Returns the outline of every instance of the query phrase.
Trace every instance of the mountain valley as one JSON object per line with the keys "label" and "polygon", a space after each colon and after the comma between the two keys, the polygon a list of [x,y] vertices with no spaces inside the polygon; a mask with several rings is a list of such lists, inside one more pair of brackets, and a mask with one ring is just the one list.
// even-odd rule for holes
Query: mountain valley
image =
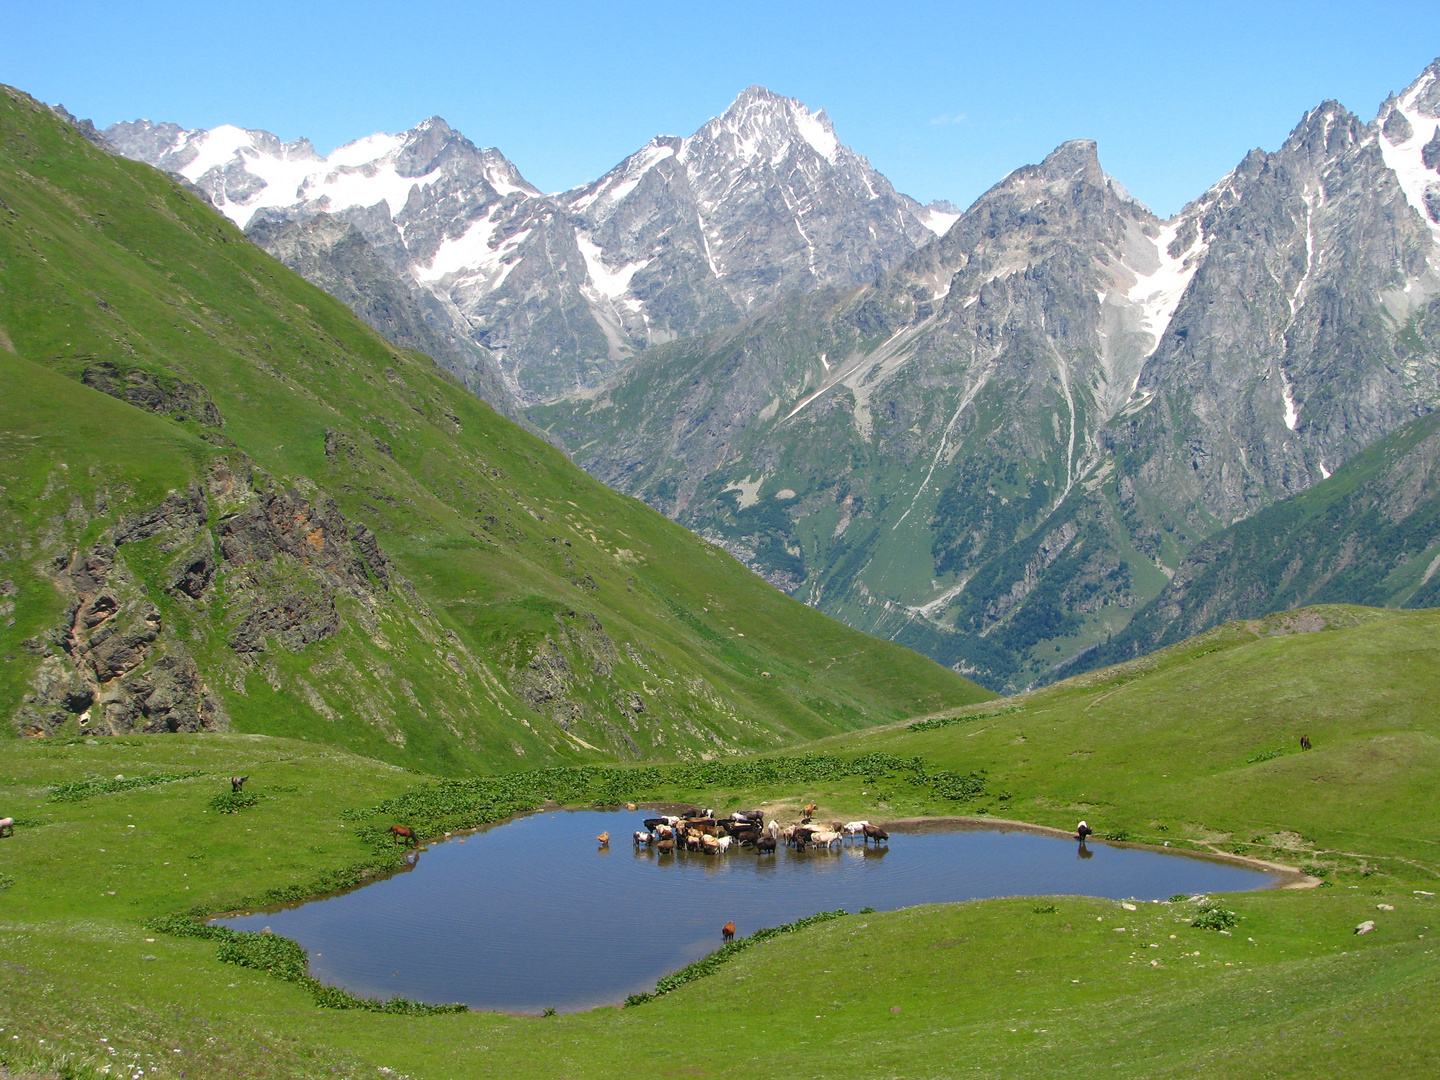
{"label": "mountain valley", "polygon": [[998,690],[1014,690],[1081,669],[1172,581],[1192,549],[1226,527],[1320,484],[1363,448],[1431,411],[1440,399],[1440,151],[1429,149],[1440,126],[1440,65],[1433,65],[1367,124],[1333,101],[1311,109],[1277,152],[1252,151],[1229,175],[1167,222],[1156,218],[1101,169],[1093,142],[1072,142],[994,186],[948,229],[874,284],[824,289],[769,307],[738,326],[651,349],[603,388],[528,410],[532,421],[570,448],[589,471],[727,548],[777,586],[861,629],[908,644]]}
{"label": "mountain valley", "polygon": [[23,93],[0,95],[0,358],[7,395],[0,459],[0,682],[16,732],[44,737],[226,729],[317,738],[399,764],[450,773],[577,760],[708,755],[774,746],[954,702],[984,699],[988,692],[911,651],[872,640],[778,593],[721,551],[640,504],[593,481],[552,447],[497,414],[423,355],[397,348],[255,246],[212,208],[157,170],[104,152]]}

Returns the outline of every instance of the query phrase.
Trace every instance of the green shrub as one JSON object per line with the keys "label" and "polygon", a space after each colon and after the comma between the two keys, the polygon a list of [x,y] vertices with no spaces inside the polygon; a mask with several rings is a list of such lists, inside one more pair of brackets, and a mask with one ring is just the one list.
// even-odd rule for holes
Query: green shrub
{"label": "green shrub", "polygon": [[77,802],[96,795],[125,791],[187,779],[201,774],[192,771],[179,773],[156,773],[141,777],[124,778],[104,780],[97,777],[90,777],[58,786],[48,796],[50,802]]}
{"label": "green shrub", "polygon": [[1117,827],[1103,834],[1105,840],[1117,842],[1126,842],[1132,840],[1132,835],[1128,829],[1124,827]]}
{"label": "green shrub", "polygon": [[1245,761],[1248,764],[1258,763],[1272,760],[1286,754],[1285,748],[1276,748],[1270,750],[1260,751],[1246,758]]}
{"label": "green shrub", "polygon": [[1235,925],[1240,917],[1233,911],[1218,906],[1204,907],[1192,922],[1193,927],[1216,930],[1225,930]]}
{"label": "green shrub", "polygon": [[270,972],[285,981],[298,981],[307,975],[308,958],[304,949],[296,942],[283,936],[269,933],[233,933],[221,939],[217,951],[217,957],[220,961]]}
{"label": "green shrub", "polygon": [[260,796],[254,793],[241,791],[237,792],[232,792],[219,793],[209,801],[210,808],[221,813],[231,814],[254,805],[259,801]]}
{"label": "green shrub", "polygon": [[1331,867],[1310,863],[1303,863],[1300,867],[1301,872],[1311,876],[1322,878],[1327,877],[1332,871]]}
{"label": "green shrub", "polygon": [[1053,914],[1058,912],[1058,907],[1052,904],[1050,905],[1038,906],[1033,909],[1034,914]]}

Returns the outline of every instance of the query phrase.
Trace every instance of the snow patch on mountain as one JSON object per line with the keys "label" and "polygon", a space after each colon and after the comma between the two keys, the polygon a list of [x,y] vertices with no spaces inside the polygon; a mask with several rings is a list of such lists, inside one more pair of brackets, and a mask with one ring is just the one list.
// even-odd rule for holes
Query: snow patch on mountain
{"label": "snow patch on mountain", "polygon": [[499,287],[516,264],[505,259],[530,236],[530,230],[521,230],[497,244],[494,238],[499,226],[497,210],[486,217],[472,223],[461,236],[443,242],[428,266],[413,265],[411,270],[417,281],[424,283],[436,282],[451,275],[462,275],[467,284],[482,283],[487,292]]}
{"label": "snow patch on mountain", "polygon": [[1135,271],[1136,281],[1126,291],[1127,300],[1141,308],[1140,328],[1152,336],[1152,342],[1144,356],[1149,357],[1156,351],[1168,325],[1208,246],[1198,229],[1196,238],[1188,249],[1173,258],[1168,252],[1180,229],[1190,219],[1179,215],[1164,226],[1154,241],[1160,264],[1155,270],[1145,273]]}
{"label": "snow patch on mountain", "polygon": [[634,274],[648,265],[652,260],[648,259],[637,261],[612,270],[603,263],[601,248],[582,232],[576,232],[576,241],[587,266],[591,287],[600,295],[614,300],[628,291],[630,281]]}
{"label": "snow patch on mountain", "polygon": [[570,200],[568,204],[573,211],[583,211],[598,203],[616,204],[630,194],[639,184],[646,173],[661,161],[675,155],[675,148],[668,139],[656,139],[591,186],[582,190],[582,194]]}
{"label": "snow patch on mountain", "polygon": [[1433,71],[1428,71],[1400,95],[1394,106],[1408,122],[1411,137],[1394,144],[1386,134],[1379,134],[1378,142],[1386,166],[1394,172],[1408,201],[1427,223],[1434,238],[1440,242],[1440,171],[1427,166],[1424,160],[1424,147],[1440,135],[1440,124],[1435,116],[1428,116],[1418,104],[1432,83],[1440,77]]}
{"label": "snow patch on mountain", "polygon": [[838,141],[822,110],[819,114],[811,114],[803,105],[793,111],[794,124],[805,141],[830,163],[834,164],[838,147]]}
{"label": "snow patch on mountain", "polygon": [[921,209],[920,220],[923,225],[937,236],[943,236],[961,215],[960,211],[952,207],[947,209],[949,204],[938,205],[934,203]]}
{"label": "snow patch on mountain", "polygon": [[[441,169],[419,177],[400,176],[395,160],[406,141],[403,136],[375,134],[338,148],[327,158],[322,158],[304,141],[284,145],[267,133],[223,125],[211,130],[183,135],[171,152],[193,151],[195,156],[177,170],[188,180],[207,189],[217,207],[243,230],[262,209],[289,209],[299,204],[314,203],[320,210],[386,204],[392,218],[401,211],[415,186],[427,187],[441,176]],[[237,167],[255,180],[241,184],[239,196],[231,195],[231,171]]]}

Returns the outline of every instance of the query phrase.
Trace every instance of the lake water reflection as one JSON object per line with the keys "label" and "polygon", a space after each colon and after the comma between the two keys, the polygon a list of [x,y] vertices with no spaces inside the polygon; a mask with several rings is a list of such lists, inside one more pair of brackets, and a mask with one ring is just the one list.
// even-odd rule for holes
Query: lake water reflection
{"label": "lake water reflection", "polygon": [[[1277,877],[1232,864],[1091,842],[1088,858],[1079,858],[1076,842],[1021,831],[975,830],[895,835],[888,846],[847,845],[840,851],[760,856],[744,849],[723,857],[634,851],[629,837],[647,815],[643,812],[561,811],[526,816],[476,834],[431,845],[411,870],[351,892],[288,909],[221,920],[236,929],[273,929],[310,949],[312,976],[364,996],[465,1003],[474,1008],[509,1012],[576,1011],[619,1001],[721,945],[720,926],[733,919],[739,936],[825,910],[892,909],[920,904],[1016,895],[1081,894],[1113,898],[1164,899],[1174,894],[1251,890],[1273,885]],[[594,837],[605,829],[616,839],[599,851]]]}

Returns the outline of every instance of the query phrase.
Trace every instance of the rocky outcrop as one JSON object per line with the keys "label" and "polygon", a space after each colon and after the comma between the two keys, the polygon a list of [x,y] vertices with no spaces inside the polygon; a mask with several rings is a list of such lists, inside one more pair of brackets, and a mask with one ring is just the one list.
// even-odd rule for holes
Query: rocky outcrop
{"label": "rocky outcrop", "polygon": [[85,367],[80,380],[93,388],[149,412],[170,416],[176,419],[193,421],[207,427],[222,428],[224,423],[223,416],[206,389],[198,383],[187,382],[171,375],[158,373],[139,367],[124,367],[112,361],[105,361]]}
{"label": "rocky outcrop", "polygon": [[1231,620],[1253,618],[1310,604],[1349,603],[1379,606],[1430,607],[1440,603],[1440,418],[1432,415],[1411,424],[1361,453],[1333,476],[1300,495],[1275,504],[1199,544],[1178,568],[1168,586],[1113,639],[1075,670],[1123,660],[1175,642]]}
{"label": "rocky outcrop", "polygon": [[294,489],[274,489],[270,480],[246,464],[234,471],[223,461],[213,468],[207,484],[195,483],[147,509],[119,520],[106,539],[51,565],[56,585],[71,599],[63,619],[53,631],[28,643],[43,658],[14,722],[24,734],[45,734],[76,718],[86,732],[106,733],[214,730],[226,724],[223,706],[207,685],[197,665],[121,555],[125,546],[143,544],[170,558],[162,573],[166,592],[199,614],[219,578],[225,583],[224,619],[233,626],[226,639],[231,652],[253,663],[274,644],[294,652],[338,634],[343,622],[335,602],[341,595],[373,608],[376,596],[389,591],[394,573],[374,534],[364,525],[348,521],[328,497],[307,498]]}
{"label": "rocky outcrop", "polygon": [[[48,637],[30,639],[28,646],[43,657],[14,720],[22,735],[48,734],[75,718],[83,731],[95,734],[214,730],[227,724],[223,705],[207,686],[194,661],[166,629],[162,614],[121,560],[112,542],[102,541],[54,566],[56,583],[72,599],[61,622]],[[167,515],[154,513],[144,516],[152,522]]]}

